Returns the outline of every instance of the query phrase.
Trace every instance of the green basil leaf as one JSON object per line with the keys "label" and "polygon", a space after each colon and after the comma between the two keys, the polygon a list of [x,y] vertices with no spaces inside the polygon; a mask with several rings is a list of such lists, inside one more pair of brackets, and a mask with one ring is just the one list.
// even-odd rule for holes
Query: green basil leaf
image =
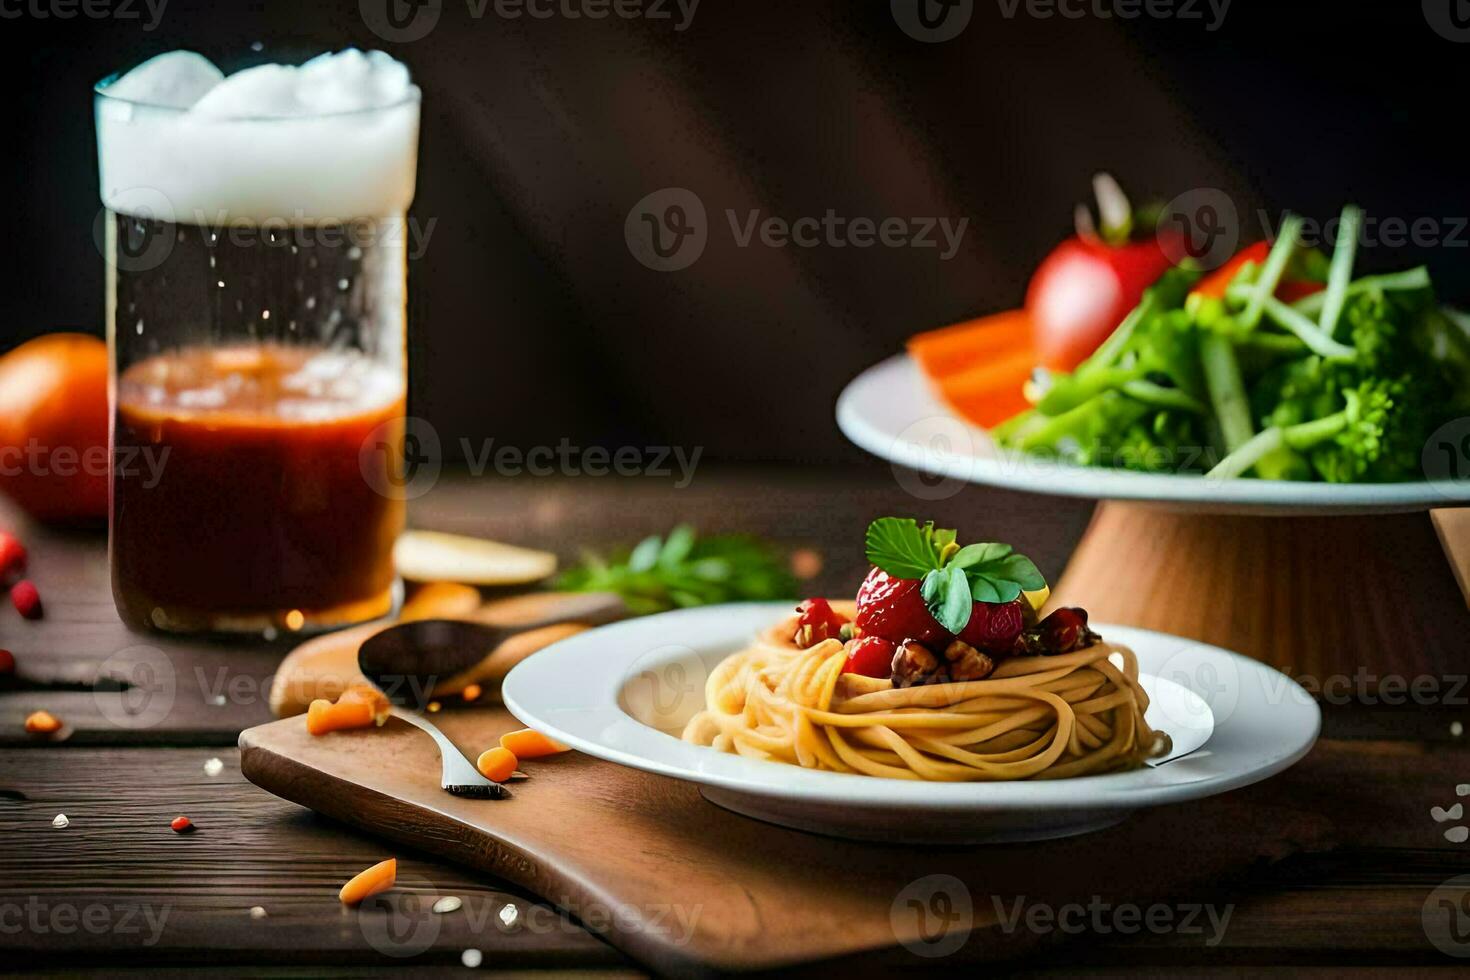
{"label": "green basil leaf", "polygon": [[680,524],[670,531],[661,548],[658,558],[659,567],[669,569],[675,568],[687,558],[695,542],[695,535],[692,527],[686,524]]}
{"label": "green basil leaf", "polygon": [[969,585],[972,598],[976,601],[996,603],[1009,603],[1021,595],[1021,588],[1016,582],[1001,578],[970,574]]}
{"label": "green basil leaf", "polygon": [[933,569],[925,575],[921,585],[921,594],[930,613],[939,624],[952,633],[959,633],[967,624],[973,609],[970,586],[962,569],[955,568]]}
{"label": "green basil leaf", "polygon": [[913,579],[923,578],[928,571],[938,568],[937,554],[932,544],[932,525],[927,535],[913,519],[886,517],[872,521],[867,530],[865,538],[867,560],[890,575],[898,578]]}
{"label": "green basil leaf", "polygon": [[1002,559],[1011,554],[1013,550],[1011,546],[999,543],[976,543],[961,548],[950,560],[949,564],[957,567],[966,568],[987,564]]}
{"label": "green basil leaf", "polygon": [[654,535],[644,539],[634,548],[629,557],[627,564],[630,571],[641,572],[651,570],[657,562],[662,546],[661,537]]}
{"label": "green basil leaf", "polygon": [[1002,601],[1000,592],[991,580],[982,576],[972,574],[967,576],[970,595],[973,601],[997,603]]}
{"label": "green basil leaf", "polygon": [[1035,591],[1045,587],[1046,581],[1032,561],[1023,555],[1011,554],[987,570],[987,574],[1001,577],[1016,583],[1023,591]]}

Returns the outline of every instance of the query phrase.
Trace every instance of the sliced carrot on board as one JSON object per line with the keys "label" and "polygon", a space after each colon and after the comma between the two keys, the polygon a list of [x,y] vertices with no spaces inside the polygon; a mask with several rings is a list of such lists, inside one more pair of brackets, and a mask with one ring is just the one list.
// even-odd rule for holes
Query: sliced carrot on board
{"label": "sliced carrot on board", "polygon": [[519,759],[531,759],[570,751],[570,747],[558,742],[539,732],[529,729],[523,729],[502,735],[499,741],[500,746],[514,754]]}
{"label": "sliced carrot on board", "polygon": [[496,782],[505,782],[516,771],[518,763],[516,755],[506,748],[497,746],[488,749],[479,756],[476,763],[478,771],[486,778]]}
{"label": "sliced carrot on board", "polygon": [[334,704],[324,699],[317,699],[312,701],[307,712],[306,727],[309,734],[316,736],[340,730],[371,727],[374,722],[374,708],[367,703],[351,702]]}
{"label": "sliced carrot on board", "polygon": [[371,709],[373,721],[379,725],[384,724],[389,716],[391,703],[385,694],[377,688],[367,684],[355,684],[348,687],[338,698],[336,704],[365,704]]}
{"label": "sliced carrot on board", "polygon": [[1015,309],[986,316],[918,334],[908,340],[908,351],[928,376],[935,378],[970,368],[1002,354],[1033,346],[1030,318],[1023,309]]}
{"label": "sliced carrot on board", "polygon": [[396,881],[396,858],[390,858],[364,870],[348,881],[339,892],[339,900],[345,905],[356,905],[371,896],[392,888]]}
{"label": "sliced carrot on board", "polygon": [[1023,390],[1037,363],[1037,354],[1029,346],[992,359],[962,372],[935,379],[935,385],[940,395],[959,415],[976,425],[987,428],[997,425],[1030,407]]}

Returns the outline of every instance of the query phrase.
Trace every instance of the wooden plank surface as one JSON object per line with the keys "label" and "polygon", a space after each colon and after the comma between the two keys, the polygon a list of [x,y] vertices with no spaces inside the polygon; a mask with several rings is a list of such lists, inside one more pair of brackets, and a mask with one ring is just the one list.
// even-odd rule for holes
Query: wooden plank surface
{"label": "wooden plank surface", "polygon": [[[921,848],[841,841],[765,825],[713,807],[690,785],[575,755],[528,764],[533,779],[514,786],[515,798],[505,801],[462,800],[439,791],[433,743],[407,725],[314,738],[293,718],[244,733],[242,767],[251,781],[393,840],[415,841],[457,862],[504,875],[588,919],[614,907],[629,914],[607,919],[607,938],[642,962],[675,974],[697,969],[765,969],[860,953],[866,963],[898,962],[922,947],[895,908],[914,885],[940,874],[957,876],[973,914],[973,934],[946,954],[958,961],[1012,959],[1050,941],[1071,938],[1064,930],[1007,926],[1007,909],[1199,905],[1201,894],[1220,895],[1284,857],[1308,855],[1305,868],[1354,867],[1347,854],[1366,858],[1354,870],[1380,886],[1361,930],[1339,946],[1431,958],[1420,913],[1429,892],[1455,874],[1470,872],[1470,854],[1445,837],[1430,810],[1453,805],[1464,753],[1421,751],[1401,743],[1330,744],[1279,777],[1223,796],[1141,813],[1119,827],[1077,838],[1003,847]],[[471,756],[520,724],[502,710],[479,708],[439,714],[439,726]],[[1318,949],[1327,936],[1300,914],[1290,917],[1305,929],[1287,948]],[[1111,912],[1083,924],[1106,934]],[[669,908],[694,913],[675,930]],[[1388,790],[1360,800],[1359,784]],[[1207,948],[1225,940],[1225,922]],[[1248,952],[1255,940],[1247,934],[1238,948]]]}
{"label": "wooden plank surface", "polygon": [[[685,488],[657,478],[566,477],[475,480],[448,472],[409,511],[413,526],[473,534],[555,551],[565,564],[585,550],[627,545],[685,520],[710,533],[744,532],[819,554],[822,568],[810,584],[812,594],[850,593],[866,571],[860,533],[870,518],[888,513],[927,516],[980,533],[1007,534],[1049,574],[1056,576],[1086,522],[1092,506],[967,486],[937,500],[914,497],[910,474],[901,481],[887,465],[769,470],[704,466]],[[35,528],[0,497],[0,528],[17,528],[31,549],[30,576],[41,590],[46,616],[37,622],[22,621],[6,603],[0,607],[0,646],[16,655],[19,684],[0,689],[0,746],[26,747],[37,743],[20,729],[26,714],[44,708],[68,723],[60,741],[78,745],[234,745],[239,731],[271,719],[265,700],[275,667],[293,643],[185,638],[128,632],[113,610],[103,534]]]}
{"label": "wooden plank surface", "polygon": [[[9,833],[0,868],[0,914],[38,900],[78,908],[177,908],[155,945],[115,928],[95,937],[47,929],[0,933],[7,969],[87,968],[196,975],[198,965],[226,964],[238,972],[401,972],[427,965],[452,966],[471,941],[485,951],[485,967],[625,973],[639,968],[580,927],[512,936],[445,921],[426,952],[405,959],[379,953],[335,902],[335,889],[348,875],[392,850],[424,883],[404,891],[404,900],[443,891],[531,908],[531,896],[499,879],[361,834],[264,793],[241,779],[232,746],[240,729],[268,719],[263,693],[286,644],[263,645],[142,637],[123,631],[112,614],[102,536],[35,531],[0,504],[0,526],[21,528],[32,548],[34,574],[49,608],[46,620],[28,624],[0,606],[0,646],[17,652],[23,683],[0,693],[0,744],[0,794],[0,825]],[[1109,974],[1124,969],[1169,976],[1185,969],[1223,975],[1289,970],[1296,977],[1404,967],[1416,972],[1463,964],[1430,946],[1423,931],[1423,906],[1439,883],[1469,872],[1470,845],[1448,841],[1429,809],[1454,807],[1457,786],[1470,781],[1465,694],[1442,689],[1429,703],[1370,703],[1354,691],[1325,707],[1325,734],[1354,741],[1324,741],[1302,767],[1308,786],[1291,773],[1250,790],[1269,806],[1303,807],[1332,821],[1342,846],[1268,863],[1192,897],[1235,904],[1229,928],[1216,946],[1183,932],[1041,936],[1027,969],[1032,975]],[[582,548],[627,543],[687,519],[710,531],[748,530],[819,551],[824,561],[812,593],[847,591],[864,570],[852,530],[877,514],[913,514],[1014,541],[1055,577],[1087,520],[1090,504],[970,488],[931,501],[876,463],[842,470],[701,468],[687,489],[655,479],[468,480],[448,474],[411,511],[412,523],[552,548],[569,560]],[[137,644],[164,649],[182,678],[169,711],[143,725],[100,706],[128,692],[94,688],[102,663]],[[51,707],[73,722],[66,749],[33,751],[18,722],[33,707]],[[173,836],[165,822],[182,810],[201,824],[190,839]],[[222,757],[225,774],[210,781],[201,774],[204,758]],[[415,910],[406,905],[377,913],[410,927]],[[890,966],[953,968],[948,962],[909,959]],[[57,811],[77,821],[63,833],[49,825]],[[269,909],[265,921],[238,912],[258,903]],[[862,959],[840,965],[849,974],[874,970]]]}

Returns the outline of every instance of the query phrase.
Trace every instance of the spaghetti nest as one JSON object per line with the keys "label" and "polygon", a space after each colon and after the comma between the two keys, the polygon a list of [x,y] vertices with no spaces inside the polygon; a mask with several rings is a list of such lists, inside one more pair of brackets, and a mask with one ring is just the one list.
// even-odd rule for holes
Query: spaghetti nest
{"label": "spaghetti nest", "polygon": [[706,681],[706,708],[689,721],[681,737],[687,741],[746,756],[832,771],[928,781],[986,781],[1062,778],[1131,769],[1168,750],[1169,736],[1151,729],[1143,719],[1149,700],[1139,683],[1136,657],[1128,647],[1100,642],[1072,653],[1006,659],[984,680],[895,688],[890,681],[842,672],[848,649],[834,638],[801,650],[786,639],[791,631],[778,626],[762,634],[756,644],[724,659]]}

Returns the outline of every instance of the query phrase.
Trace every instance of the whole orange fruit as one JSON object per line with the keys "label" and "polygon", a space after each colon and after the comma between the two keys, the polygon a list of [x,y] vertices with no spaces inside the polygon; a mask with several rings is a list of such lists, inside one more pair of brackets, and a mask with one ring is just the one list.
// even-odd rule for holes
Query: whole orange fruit
{"label": "whole orange fruit", "polygon": [[105,520],[108,512],[108,353],[106,344],[95,337],[73,333],[55,333],[32,339],[0,357],[0,487],[33,517],[43,521],[71,523]]}

